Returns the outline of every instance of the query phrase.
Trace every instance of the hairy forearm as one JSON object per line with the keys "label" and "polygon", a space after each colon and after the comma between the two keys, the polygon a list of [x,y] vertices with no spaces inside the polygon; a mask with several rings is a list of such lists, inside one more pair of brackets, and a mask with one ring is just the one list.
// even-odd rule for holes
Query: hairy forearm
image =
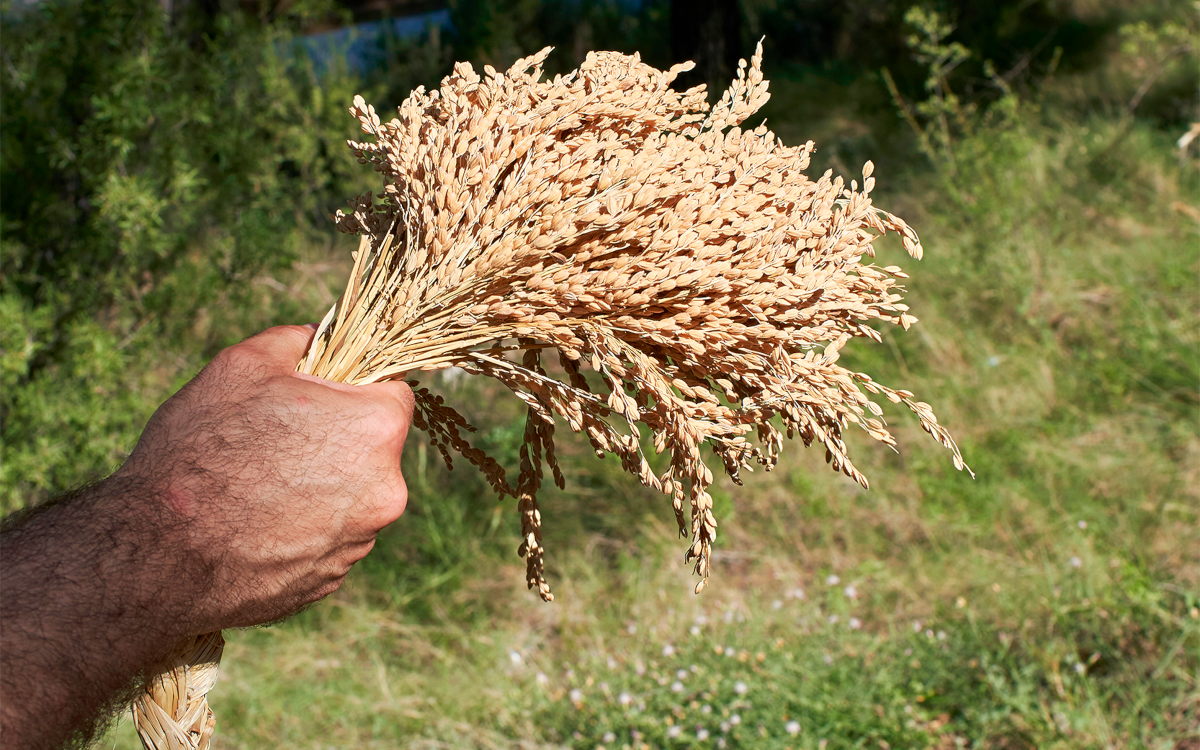
{"label": "hairy forearm", "polygon": [[313,327],[280,326],[222,351],[202,372],[155,412],[125,465],[109,479],[6,524],[0,535],[0,747],[50,748],[95,726],[95,720],[128,696],[141,677],[153,676],[179,646],[199,634],[278,620],[331,593],[372,546],[378,531],[399,517],[408,498],[399,461],[412,413],[412,394],[404,384],[340,385],[293,372],[314,334]]}
{"label": "hairy forearm", "polygon": [[190,634],[186,605],[188,595],[204,596],[208,582],[204,564],[188,551],[181,519],[155,495],[155,489],[141,477],[117,475],[6,524],[0,543],[0,746],[18,748],[56,748],[74,736],[86,737],[112,704],[128,695],[143,675],[168,658],[176,644]]}

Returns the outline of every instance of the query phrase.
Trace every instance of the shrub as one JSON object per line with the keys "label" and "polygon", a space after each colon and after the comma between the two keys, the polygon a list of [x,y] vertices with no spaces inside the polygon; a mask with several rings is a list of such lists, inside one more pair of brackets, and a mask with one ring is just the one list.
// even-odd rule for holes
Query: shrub
{"label": "shrub", "polygon": [[151,408],[204,351],[272,316],[250,312],[250,278],[291,265],[299,239],[324,224],[333,202],[358,188],[354,162],[345,152],[344,104],[363,86],[335,66],[318,81],[310,60],[289,43],[294,17],[267,23],[246,15],[168,19],[155,1],[130,0],[108,3],[78,0],[32,6],[6,17],[0,124],[4,151],[0,184],[3,224],[0,240],[4,320],[0,335],[4,389],[1,398],[0,510],[9,510],[105,472],[130,448]]}

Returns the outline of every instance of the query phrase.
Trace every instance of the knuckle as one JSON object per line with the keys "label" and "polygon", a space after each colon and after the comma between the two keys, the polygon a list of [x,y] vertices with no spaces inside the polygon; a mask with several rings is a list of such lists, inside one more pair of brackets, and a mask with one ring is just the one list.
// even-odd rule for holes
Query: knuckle
{"label": "knuckle", "polygon": [[387,381],[389,382],[376,383],[363,387],[369,397],[393,415],[397,419],[406,425],[411,419],[415,403],[415,399],[411,388],[405,383],[398,381]]}
{"label": "knuckle", "polygon": [[364,541],[350,545],[344,548],[339,555],[338,563],[345,574],[348,574],[354,564],[365,558],[374,547],[376,542],[374,532],[370,537]]}
{"label": "knuckle", "polygon": [[210,378],[224,380],[231,377],[242,378],[263,368],[260,358],[262,353],[259,347],[251,341],[247,340],[224,349],[217,354],[204,369],[201,374],[207,373]]}
{"label": "knuckle", "polygon": [[323,599],[335,593],[342,585],[346,579],[346,574],[342,574],[336,578],[327,582],[318,588],[314,593],[310,603],[314,603]]}
{"label": "knuckle", "polygon": [[375,529],[382,529],[400,518],[407,506],[408,496],[407,486],[402,477],[397,474],[397,480],[387,490],[378,496],[373,511],[373,525]]}
{"label": "knuckle", "polygon": [[394,385],[396,392],[396,396],[399,402],[401,410],[405,417],[406,421],[410,421],[415,407],[415,396],[410,386],[406,383],[397,381]]}
{"label": "knuckle", "polygon": [[395,453],[397,459],[406,439],[409,423],[391,412],[382,410],[374,410],[370,413],[368,430],[381,450],[391,453]]}

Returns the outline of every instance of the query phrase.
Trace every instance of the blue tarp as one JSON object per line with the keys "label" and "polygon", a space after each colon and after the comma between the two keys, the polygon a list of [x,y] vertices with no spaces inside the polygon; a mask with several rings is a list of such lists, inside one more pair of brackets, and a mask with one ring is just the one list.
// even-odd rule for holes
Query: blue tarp
{"label": "blue tarp", "polygon": [[391,43],[400,40],[419,39],[433,26],[445,31],[452,28],[449,9],[445,9],[422,14],[362,23],[297,39],[310,54],[318,71],[326,69],[333,56],[344,56],[349,69],[353,72],[364,73],[376,68],[381,64]]}

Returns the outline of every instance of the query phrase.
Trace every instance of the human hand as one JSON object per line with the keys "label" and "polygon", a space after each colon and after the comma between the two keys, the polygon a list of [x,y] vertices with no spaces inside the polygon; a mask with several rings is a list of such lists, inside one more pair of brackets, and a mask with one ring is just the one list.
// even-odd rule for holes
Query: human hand
{"label": "human hand", "polygon": [[207,367],[155,412],[131,456],[113,479],[137,476],[155,489],[152,494],[178,522],[173,532],[194,563],[206,572],[204,590],[193,598],[187,618],[191,634],[278,620],[338,589],[353,564],[369,553],[378,532],[402,514],[408,497],[399,462],[413,410],[413,395],[405,384],[392,382],[358,386],[341,385],[293,371],[315,333],[309,326],[279,326],[220,352]]}
{"label": "human hand", "polygon": [[107,707],[139,677],[156,674],[189,638],[217,630],[275,621],[336,590],[354,563],[369,552],[378,531],[402,514],[407,496],[399,460],[412,415],[413,397],[407,386],[398,383],[346,386],[293,372],[315,332],[307,326],[275,327],[224,351],[154,414],[128,461],[110,478],[4,520],[0,550],[0,743],[5,747],[54,748],[70,737],[88,738]]}

